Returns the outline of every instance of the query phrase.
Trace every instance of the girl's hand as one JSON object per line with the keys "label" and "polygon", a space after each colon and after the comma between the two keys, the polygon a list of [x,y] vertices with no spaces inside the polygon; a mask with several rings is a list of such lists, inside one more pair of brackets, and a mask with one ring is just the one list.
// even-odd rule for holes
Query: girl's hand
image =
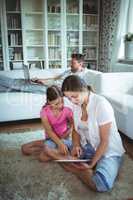
{"label": "girl's hand", "polygon": [[68,154],[68,150],[67,146],[63,143],[60,143],[58,146],[60,153],[63,153],[61,154],[67,155]]}
{"label": "girl's hand", "polygon": [[80,146],[77,146],[73,147],[73,148],[71,152],[72,156],[77,156],[79,158],[82,153],[82,148]]}

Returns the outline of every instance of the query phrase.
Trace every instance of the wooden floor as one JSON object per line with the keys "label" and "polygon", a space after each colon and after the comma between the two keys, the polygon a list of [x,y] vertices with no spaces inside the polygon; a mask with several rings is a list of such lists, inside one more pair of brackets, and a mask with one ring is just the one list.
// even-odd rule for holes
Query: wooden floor
{"label": "wooden floor", "polygon": [[[24,121],[12,122],[0,123],[0,133],[4,133],[5,131],[5,133],[9,132],[13,133],[30,131],[39,129],[43,129],[41,122],[41,120],[40,119],[36,119],[34,120],[28,120]],[[123,144],[125,148],[127,154],[133,159],[133,140],[129,139],[128,137],[121,133],[120,133],[122,138]]]}
{"label": "wooden floor", "polygon": [[43,129],[41,122],[41,120],[39,119],[36,119],[32,120],[26,120],[20,121],[8,122],[0,123],[0,133],[9,132],[13,132],[11,133],[15,132],[14,133],[18,132],[22,131],[20,132],[25,131],[23,132],[27,131],[41,129]]}

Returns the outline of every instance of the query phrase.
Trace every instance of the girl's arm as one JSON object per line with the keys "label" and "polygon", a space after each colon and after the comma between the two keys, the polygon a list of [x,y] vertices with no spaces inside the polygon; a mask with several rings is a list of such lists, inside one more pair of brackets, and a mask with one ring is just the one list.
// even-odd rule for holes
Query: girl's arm
{"label": "girl's arm", "polygon": [[96,164],[99,159],[103,156],[107,149],[108,145],[109,135],[111,124],[111,122],[108,123],[104,125],[102,125],[99,127],[100,137],[100,143],[92,160],[90,166],[90,168],[93,168]]}
{"label": "girl's arm", "polygon": [[41,118],[42,123],[45,130],[49,137],[50,138],[57,144],[61,152],[61,153],[66,154],[68,153],[68,149],[61,140],[54,132],[52,129],[51,124],[50,126],[48,119],[46,117],[42,117],[44,118]]}

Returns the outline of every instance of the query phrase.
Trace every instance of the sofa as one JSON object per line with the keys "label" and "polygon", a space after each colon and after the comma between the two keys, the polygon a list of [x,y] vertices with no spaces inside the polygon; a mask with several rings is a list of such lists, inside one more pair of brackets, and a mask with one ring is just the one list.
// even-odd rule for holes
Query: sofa
{"label": "sofa", "polygon": [[[110,102],[113,106],[117,124],[119,130],[125,134],[133,140],[133,122],[132,124],[133,112],[133,72],[121,72],[103,73],[98,71],[92,70],[88,70],[84,78],[88,85],[91,85],[97,93],[102,95],[106,97]],[[41,108],[46,101],[45,94],[37,94],[22,92],[12,91],[14,92],[1,92],[0,105],[1,114],[0,117],[0,122],[19,120],[32,119],[39,118],[39,113]],[[50,70],[34,70],[30,71],[31,78],[36,77],[43,78],[52,77],[58,74],[64,70],[61,69],[54,69]],[[24,78],[23,71],[19,70],[15,70],[7,72],[1,70],[0,75],[4,75],[8,77],[17,78]]]}
{"label": "sofa", "polygon": [[97,79],[96,82],[95,88],[96,92],[101,94],[103,95],[109,100],[113,107],[115,115],[118,128],[122,133],[126,134],[129,138],[133,139],[133,93],[133,72],[116,72],[112,73],[103,73],[99,74],[96,78]]}
{"label": "sofa", "polygon": [[[46,94],[40,93],[40,94],[28,92],[12,91],[11,92],[9,88],[5,93],[2,89],[4,88],[1,88],[0,95],[0,109],[1,113],[0,118],[0,122],[14,121],[19,120],[23,120],[39,118],[39,113],[41,108],[44,104],[46,102],[45,95]],[[30,78],[38,77],[40,78],[44,78],[52,77],[62,72],[64,70],[60,69],[53,69],[51,70],[31,70],[30,73]],[[14,70],[10,71],[0,71],[0,77],[11,78],[15,79],[24,78],[24,74],[23,70]]]}

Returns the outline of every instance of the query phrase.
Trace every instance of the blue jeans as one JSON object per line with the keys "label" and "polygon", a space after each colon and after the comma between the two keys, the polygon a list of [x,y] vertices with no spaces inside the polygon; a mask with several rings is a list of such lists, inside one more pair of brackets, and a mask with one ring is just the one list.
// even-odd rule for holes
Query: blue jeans
{"label": "blue jeans", "polygon": [[[92,175],[92,180],[96,186],[97,190],[97,191],[102,192],[109,191],[113,186],[119,170],[120,166],[122,162],[122,156],[116,156],[106,157],[104,156],[97,162],[95,171],[93,177]],[[95,154],[95,151],[93,147],[88,143],[83,148],[83,155],[82,153],[81,158],[86,159],[92,159]]]}
{"label": "blue jeans", "polygon": [[[57,148],[57,144],[49,138],[45,140],[44,143],[45,144],[50,148],[54,148],[53,149]],[[72,149],[72,140],[68,138],[66,139],[61,139],[61,141],[69,148],[67,149],[71,151]]]}

